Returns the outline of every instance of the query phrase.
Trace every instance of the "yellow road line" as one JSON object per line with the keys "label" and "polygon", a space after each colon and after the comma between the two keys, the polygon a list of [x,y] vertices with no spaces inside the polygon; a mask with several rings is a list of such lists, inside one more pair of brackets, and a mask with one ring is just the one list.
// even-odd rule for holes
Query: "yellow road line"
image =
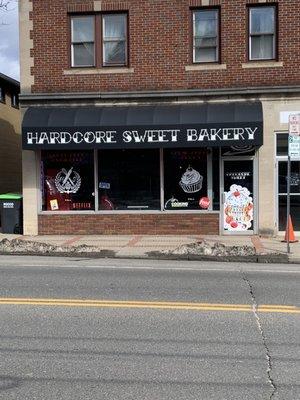
{"label": "yellow road line", "polygon": [[[164,302],[142,301],[128,301],[110,300],[68,299],[22,298],[0,298],[0,305],[27,305],[50,306],[85,307],[112,308],[131,308],[154,309],[192,310],[203,311],[226,311],[253,312],[253,306],[245,304],[232,304],[181,302]],[[261,305],[257,307],[257,312],[268,313],[291,313],[296,314],[300,313],[300,307],[283,305]]]}

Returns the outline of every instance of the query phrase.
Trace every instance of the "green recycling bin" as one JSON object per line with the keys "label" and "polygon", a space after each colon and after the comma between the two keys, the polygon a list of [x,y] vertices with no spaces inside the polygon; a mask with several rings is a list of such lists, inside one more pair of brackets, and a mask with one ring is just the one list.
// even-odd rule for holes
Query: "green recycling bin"
{"label": "green recycling bin", "polygon": [[23,232],[22,204],[22,195],[18,193],[7,193],[0,195],[0,211],[1,229],[2,233],[22,234]]}

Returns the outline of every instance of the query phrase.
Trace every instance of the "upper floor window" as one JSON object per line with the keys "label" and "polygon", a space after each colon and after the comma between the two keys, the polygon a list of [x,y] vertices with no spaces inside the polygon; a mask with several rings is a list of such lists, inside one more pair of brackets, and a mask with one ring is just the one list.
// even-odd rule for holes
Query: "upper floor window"
{"label": "upper floor window", "polygon": [[128,56],[127,55],[127,14],[116,13],[110,14],[83,16],[77,16],[71,17],[71,63],[72,67],[80,67],[123,66],[127,65]]}
{"label": "upper floor window", "polygon": [[0,102],[5,102],[5,92],[3,88],[1,86],[0,88]]}
{"label": "upper floor window", "polygon": [[202,10],[197,10],[193,11],[193,62],[196,63],[219,62],[219,9],[204,9]]}
{"label": "upper floor window", "polygon": [[71,24],[72,66],[75,67],[80,67],[95,66],[95,20],[94,16],[79,16],[77,17],[72,17]]}
{"label": "upper floor window", "polygon": [[123,65],[127,64],[127,16],[124,14],[107,14],[103,16],[102,22],[103,30],[103,65]]}
{"label": "upper floor window", "polygon": [[19,108],[19,98],[17,94],[12,94],[11,97],[11,106],[17,108]]}
{"label": "upper floor window", "polygon": [[276,58],[276,10],[275,6],[264,6],[260,7],[249,7],[249,60],[267,60]]}

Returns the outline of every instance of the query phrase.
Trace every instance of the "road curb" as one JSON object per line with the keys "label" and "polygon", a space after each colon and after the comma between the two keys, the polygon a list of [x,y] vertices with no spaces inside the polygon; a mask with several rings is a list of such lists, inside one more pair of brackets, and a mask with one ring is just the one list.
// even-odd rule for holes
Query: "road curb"
{"label": "road curb", "polygon": [[135,259],[158,260],[167,260],[190,261],[202,261],[225,262],[231,262],[238,263],[236,262],[251,263],[269,263],[280,264],[297,263],[297,261],[289,259],[287,254],[272,254],[260,255],[238,256],[220,256],[206,255],[186,254],[182,255],[170,254],[166,254],[158,252],[150,252],[140,255],[119,255],[110,250],[102,250],[98,252],[83,252],[79,253],[57,252],[46,252],[42,253],[36,252],[0,252],[0,255],[23,256],[41,256],[56,257],[79,258],[97,258],[101,259],[106,258],[115,259]]}

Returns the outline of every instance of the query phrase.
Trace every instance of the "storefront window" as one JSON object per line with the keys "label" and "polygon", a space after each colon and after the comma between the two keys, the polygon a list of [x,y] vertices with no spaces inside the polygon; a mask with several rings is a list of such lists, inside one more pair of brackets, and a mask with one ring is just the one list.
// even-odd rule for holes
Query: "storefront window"
{"label": "storefront window", "polygon": [[212,194],[213,200],[213,210],[220,210],[220,158],[220,153],[219,148],[216,148],[212,149],[212,170],[213,190],[213,196]]}
{"label": "storefront window", "polygon": [[42,151],[41,156],[41,178],[42,200],[42,210],[47,211],[66,211],[95,210],[94,195],[94,160],[93,151]]}
{"label": "storefront window", "polygon": [[278,134],[277,137],[277,156],[287,156],[288,154],[288,134]]}
{"label": "storefront window", "polygon": [[168,149],[164,150],[164,209],[168,210],[181,209],[199,210],[208,208],[211,199],[208,199],[207,166],[207,161],[208,149],[203,148],[201,149]]}
{"label": "storefront window", "polygon": [[[300,231],[300,196],[295,195],[291,195],[290,198],[290,213],[293,225],[294,230],[296,231]],[[279,195],[279,231],[285,231],[287,222],[287,196],[281,195]]]}
{"label": "storefront window", "polygon": [[99,150],[98,155],[99,198],[99,210],[160,210],[160,155],[158,149],[144,150],[133,150]]}

